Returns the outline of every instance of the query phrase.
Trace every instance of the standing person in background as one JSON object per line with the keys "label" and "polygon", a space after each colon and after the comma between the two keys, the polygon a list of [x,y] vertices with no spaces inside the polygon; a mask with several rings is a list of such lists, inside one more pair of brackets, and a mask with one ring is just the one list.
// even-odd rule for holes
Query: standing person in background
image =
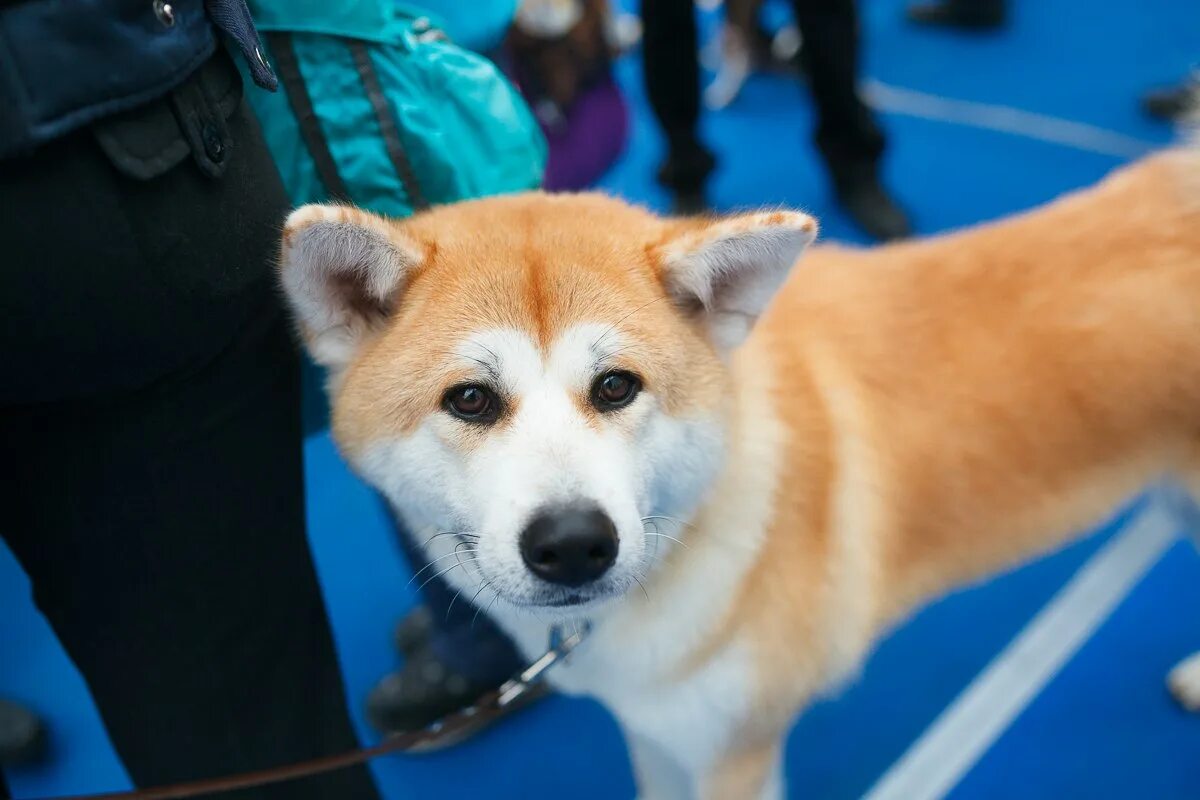
{"label": "standing person in background", "polygon": [[[837,199],[850,216],[872,237],[882,240],[903,238],[911,232],[907,216],[880,182],[880,165],[885,145],[884,135],[857,90],[859,30],[854,0],[793,0],[792,5],[804,43],[801,54],[807,70],[818,119],[814,140],[829,173]],[[700,88],[696,23],[692,0],[642,0],[644,77],[650,104],[662,127],[667,142],[667,157],[659,172],[659,181],[672,192],[676,212],[693,213],[706,208],[705,186],[716,160],[699,138]]]}
{"label": "standing person in background", "polygon": [[[242,100],[243,82],[220,40],[228,35],[260,87],[276,86],[243,0],[97,0],[65,6],[56,0],[23,0],[0,8],[0,234],[5,256],[0,261],[0,353],[0,458],[9,467],[0,483],[0,533],[29,577],[35,602],[85,679],[117,754],[137,787],[204,778],[304,761],[356,747],[337,659],[305,532],[298,355],[274,276],[279,227],[290,205],[257,124]],[[375,800],[377,793],[368,769],[360,766],[236,796],[261,800]]]}
{"label": "standing person in background", "polygon": [[575,191],[591,185],[619,157],[628,136],[628,115],[623,96],[612,72],[612,61],[641,36],[637,17],[614,15],[607,0],[523,0],[507,41],[506,56],[514,79],[534,110],[549,145],[544,187],[548,191]]}

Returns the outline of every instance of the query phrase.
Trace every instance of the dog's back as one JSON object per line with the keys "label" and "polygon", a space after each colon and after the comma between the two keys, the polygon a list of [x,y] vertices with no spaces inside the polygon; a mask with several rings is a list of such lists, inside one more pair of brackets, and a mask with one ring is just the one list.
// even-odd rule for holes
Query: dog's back
{"label": "dog's back", "polygon": [[955,234],[868,251],[812,248],[796,269],[750,343],[778,363],[781,383],[812,381],[828,397],[851,398],[852,417],[839,434],[865,441],[871,475],[862,477],[888,518],[878,564],[883,615],[902,610],[921,597],[1056,544],[1044,532],[1084,529],[1167,470],[1200,496],[1200,149],[1165,152],[1117,172],[1100,184],[1025,215]]}

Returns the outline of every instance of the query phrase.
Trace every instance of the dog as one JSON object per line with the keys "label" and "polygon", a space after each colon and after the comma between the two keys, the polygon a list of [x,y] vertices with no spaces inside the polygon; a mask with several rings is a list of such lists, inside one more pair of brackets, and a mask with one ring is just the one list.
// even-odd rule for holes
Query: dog
{"label": "dog", "polygon": [[[777,762],[789,723],[814,695],[852,674],[880,635],[929,598],[1056,548],[1156,481],[1167,480],[1200,496],[1200,148],[1181,146],[1122,168],[1099,184],[1013,218],[929,239],[864,250],[817,245],[802,258],[818,227],[806,213],[773,209],[718,218],[668,219],[605,196],[526,194],[469,201],[394,222],[350,207],[307,205],[290,214],[281,241],[281,281],[309,353],[328,369],[334,437],[348,463],[393,503],[456,588],[497,619],[531,657],[545,652],[547,625],[589,622],[592,633],[550,679],[559,690],[597,697],[615,714],[627,738],[642,797],[753,798],[782,794]],[[1200,701],[1200,657],[1178,669],[1171,686],[1194,708]]]}

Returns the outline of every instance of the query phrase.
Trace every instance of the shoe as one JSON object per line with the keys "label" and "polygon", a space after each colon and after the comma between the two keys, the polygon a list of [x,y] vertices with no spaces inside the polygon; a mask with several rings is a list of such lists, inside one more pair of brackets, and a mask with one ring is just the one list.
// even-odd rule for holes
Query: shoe
{"label": "shoe", "polygon": [[937,2],[919,2],[909,6],[906,11],[906,15],[909,20],[919,24],[980,31],[997,29],[1005,24],[1005,7],[1003,2],[985,2],[981,0],[941,0]]}
{"label": "shoe", "polygon": [[856,165],[848,169],[842,169],[835,179],[835,191],[839,202],[858,225],[874,239],[887,242],[911,236],[911,226],[906,214],[881,184],[875,169],[866,165]]}
{"label": "shoe", "polygon": [[668,155],[657,171],[657,181],[672,194],[672,213],[678,215],[691,215],[703,213],[709,210],[705,189],[708,177],[716,166],[715,156],[689,132],[677,137],[668,137]]}
{"label": "shoe", "polygon": [[692,216],[699,215],[709,212],[710,208],[705,191],[702,189],[677,191],[672,192],[671,212],[672,216]]}
{"label": "shoe", "polygon": [[406,657],[420,650],[428,641],[433,628],[433,621],[432,614],[428,607],[421,605],[416,608],[399,622],[394,633],[394,643],[397,650],[401,655]]}
{"label": "shoe", "polygon": [[[379,733],[388,734],[423,729],[452,713],[471,705],[485,694],[498,688],[503,681],[479,681],[458,673],[439,660],[429,645],[429,634],[432,628],[432,618],[427,610],[419,609],[404,619],[396,630],[396,644],[406,658],[403,668],[382,678],[369,693],[364,707],[368,721]],[[549,687],[542,683],[520,699],[505,707],[499,715],[480,715],[478,723],[434,739],[422,747],[422,751],[438,750],[454,745],[478,733],[497,720],[527,706],[551,693]]]}
{"label": "shoe", "polygon": [[1200,111],[1200,79],[1186,81],[1178,86],[1150,91],[1143,95],[1141,103],[1145,113],[1157,119],[1170,122],[1180,122],[1190,111]]}
{"label": "shoe", "polygon": [[45,754],[47,738],[45,727],[33,713],[19,705],[0,699],[0,766],[12,766],[36,761]]}

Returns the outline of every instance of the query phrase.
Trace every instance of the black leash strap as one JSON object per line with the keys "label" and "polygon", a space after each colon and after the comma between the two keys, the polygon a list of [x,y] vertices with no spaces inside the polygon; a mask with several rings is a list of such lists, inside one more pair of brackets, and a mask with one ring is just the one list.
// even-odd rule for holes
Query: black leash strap
{"label": "black leash strap", "polygon": [[551,642],[548,651],[507,682],[477,699],[473,705],[452,713],[423,729],[394,734],[375,746],[357,749],[308,761],[227,776],[117,792],[73,796],[56,800],[181,800],[286,782],[350,767],[390,753],[403,752],[417,753],[436,748],[440,743],[458,741],[503,715],[511,705],[534,690],[548,670],[564,659],[588,634],[590,627],[586,625],[565,638],[557,628],[551,634]]}
{"label": "black leash strap", "polygon": [[[90,795],[80,795],[56,800],[181,800],[281,783],[347,768],[390,753],[408,751],[418,751],[431,740],[469,722],[460,715],[454,715],[435,728],[393,735],[373,747],[357,749],[309,761],[234,775],[133,790]],[[497,715],[496,693],[493,692],[471,711],[475,715],[489,714]]]}
{"label": "black leash strap", "polygon": [[317,173],[331,200],[348,204],[351,200],[348,190],[341,177],[313,106],[310,94],[301,74],[290,34],[283,32],[266,32],[265,38],[270,48],[278,74],[297,122],[305,145],[314,163]]}

